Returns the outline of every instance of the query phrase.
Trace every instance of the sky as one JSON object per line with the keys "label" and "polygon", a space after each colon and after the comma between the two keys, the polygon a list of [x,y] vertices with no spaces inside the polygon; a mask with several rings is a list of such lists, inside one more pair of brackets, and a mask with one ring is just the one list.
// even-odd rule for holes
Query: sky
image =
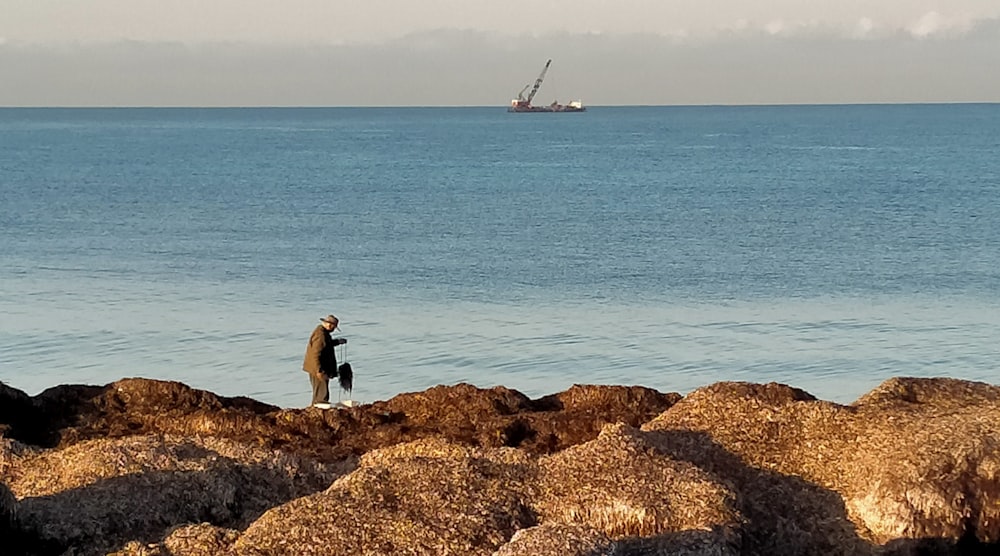
{"label": "sky", "polygon": [[538,97],[546,101],[582,99],[588,104],[747,104],[905,102],[1000,102],[1000,0],[551,0],[519,4],[489,0],[169,0],[0,0],[0,105],[9,106],[181,106],[308,105],[312,106],[503,105],[538,74],[547,59],[555,60]]}

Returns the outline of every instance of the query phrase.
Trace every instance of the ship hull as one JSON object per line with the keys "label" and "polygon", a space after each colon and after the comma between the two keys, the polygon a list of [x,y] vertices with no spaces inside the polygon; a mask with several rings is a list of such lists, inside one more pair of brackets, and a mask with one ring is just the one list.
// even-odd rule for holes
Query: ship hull
{"label": "ship hull", "polygon": [[512,106],[508,108],[508,112],[517,113],[542,113],[565,112],[585,112],[587,108],[565,105],[559,105],[555,106]]}

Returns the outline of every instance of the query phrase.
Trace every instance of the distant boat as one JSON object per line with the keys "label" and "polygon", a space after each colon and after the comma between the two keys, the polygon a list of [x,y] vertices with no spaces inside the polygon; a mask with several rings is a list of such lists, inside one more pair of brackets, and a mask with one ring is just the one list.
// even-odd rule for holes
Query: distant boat
{"label": "distant boat", "polygon": [[[587,109],[583,106],[582,101],[576,100],[564,105],[560,104],[556,101],[546,106],[534,106],[530,103],[538,91],[540,87],[552,60],[549,59],[533,85],[527,85],[518,93],[517,98],[512,100],[507,112],[582,112]],[[526,90],[531,86],[531,90],[527,97],[523,96]]]}

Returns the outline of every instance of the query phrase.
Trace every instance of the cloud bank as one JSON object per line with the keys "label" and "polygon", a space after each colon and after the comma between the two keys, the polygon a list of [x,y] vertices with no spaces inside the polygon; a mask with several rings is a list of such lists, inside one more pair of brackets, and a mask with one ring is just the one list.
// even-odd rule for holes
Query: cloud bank
{"label": "cloud bank", "polygon": [[966,21],[944,19],[931,12],[906,29],[881,29],[874,21],[862,19],[848,28],[835,29],[805,22],[775,21],[756,27],[737,25],[710,39],[652,34],[586,34],[570,33],[513,37],[475,31],[445,30],[417,33],[379,44],[311,45],[272,45],[241,43],[192,44],[131,41],[54,46],[0,41],[0,65],[7,76],[0,90],[0,106],[503,106],[526,84],[532,81],[548,57],[555,60],[538,98],[544,101],[581,99],[589,105],[634,105],[938,102],[1000,102],[1000,20]]}

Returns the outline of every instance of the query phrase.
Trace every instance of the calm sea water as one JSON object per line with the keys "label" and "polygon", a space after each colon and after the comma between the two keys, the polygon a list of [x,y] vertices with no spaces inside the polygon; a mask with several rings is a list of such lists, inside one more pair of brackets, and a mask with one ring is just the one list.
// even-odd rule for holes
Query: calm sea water
{"label": "calm sea water", "polygon": [[305,406],[310,386],[300,363],[308,336],[322,314],[339,314],[356,378],[355,400],[371,401],[444,383],[504,384],[536,398],[579,383],[636,384],[682,393],[721,380],[790,383],[825,399],[849,402],[891,376],[948,376],[1000,383],[1000,105],[667,107],[593,108],[585,114],[506,114],[502,108],[408,109],[0,109],[0,380],[32,393],[64,383],[104,384],[130,375],[176,380],[225,395],[247,395],[282,406]]}

